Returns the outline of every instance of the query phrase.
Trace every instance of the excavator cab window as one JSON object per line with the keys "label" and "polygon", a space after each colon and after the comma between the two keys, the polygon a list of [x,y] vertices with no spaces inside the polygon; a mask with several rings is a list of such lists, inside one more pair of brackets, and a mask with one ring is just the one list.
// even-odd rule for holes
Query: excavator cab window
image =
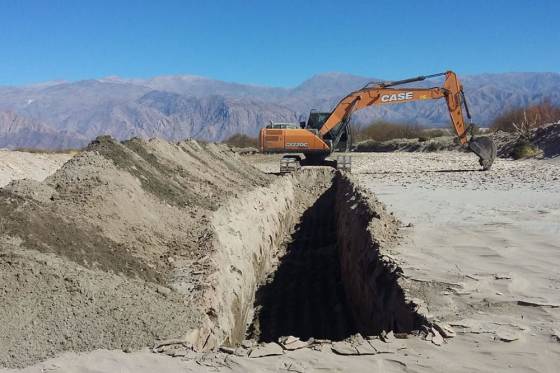
{"label": "excavator cab window", "polygon": [[309,116],[306,128],[308,129],[312,129],[319,130],[323,125],[330,115],[332,113],[328,112],[327,113],[323,112],[311,112]]}
{"label": "excavator cab window", "polygon": [[[346,144],[350,144],[349,133],[348,135],[347,127],[343,127],[341,123],[340,123],[332,129],[329,133],[325,135],[324,139],[329,140],[337,140],[334,145],[336,150],[340,150],[340,145],[344,149],[348,148]],[[309,116],[307,124],[305,128],[311,131],[316,132],[322,127],[331,114],[330,112],[322,112],[312,111]],[[342,134],[341,131],[345,131]]]}

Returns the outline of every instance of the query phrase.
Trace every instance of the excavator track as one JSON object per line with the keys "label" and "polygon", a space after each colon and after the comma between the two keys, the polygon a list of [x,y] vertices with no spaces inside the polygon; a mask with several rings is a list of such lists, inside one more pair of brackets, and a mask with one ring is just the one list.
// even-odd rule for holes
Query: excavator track
{"label": "excavator track", "polygon": [[294,172],[300,169],[304,166],[316,166],[329,167],[346,172],[351,172],[352,164],[352,156],[345,154],[343,155],[338,155],[335,160],[312,158],[306,158],[302,159],[300,156],[294,155],[284,155],[280,161],[280,174],[286,174]]}
{"label": "excavator track", "polygon": [[336,169],[347,172],[351,172],[352,166],[352,156],[348,155],[338,155],[336,159]]}
{"label": "excavator track", "polygon": [[285,174],[293,172],[299,170],[301,167],[301,159],[299,156],[289,155],[283,157],[280,162],[280,174]]}

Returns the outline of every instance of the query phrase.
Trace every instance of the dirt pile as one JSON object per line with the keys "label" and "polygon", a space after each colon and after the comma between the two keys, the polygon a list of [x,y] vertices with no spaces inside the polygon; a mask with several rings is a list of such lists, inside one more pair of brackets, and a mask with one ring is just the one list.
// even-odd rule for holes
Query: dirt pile
{"label": "dirt pile", "polygon": [[515,145],[519,142],[519,136],[509,132],[501,131],[501,130],[494,133],[493,132],[492,139],[496,145],[497,151],[497,156],[503,158],[511,158],[514,150]]}
{"label": "dirt pile", "polygon": [[409,332],[424,322],[402,287],[400,269],[387,254],[387,249],[396,243],[398,223],[372,196],[357,188],[350,178],[329,168],[311,167],[279,178],[257,171],[226,146],[189,141],[173,144],[159,140],[132,140],[121,143],[101,136],[44,182],[16,180],[0,191],[0,346],[0,366],[24,366],[66,350],[85,351],[102,348],[131,350],[154,345],[156,351],[175,354],[177,347],[209,352],[223,345],[239,346],[249,331],[255,339],[271,341],[290,334],[303,338],[345,339],[357,332],[368,334],[391,330]]}
{"label": "dirt pile", "polygon": [[283,243],[292,231],[299,218],[332,182],[333,174],[332,170],[323,168],[314,170],[303,170],[297,173],[278,178],[268,187],[258,187],[245,197],[236,198],[229,201],[214,214],[213,225],[216,235],[213,244],[215,253],[212,257],[216,270],[210,277],[212,281],[205,296],[207,313],[207,317],[199,331],[199,336],[195,342],[199,348],[210,349],[224,343],[230,345],[238,344],[244,339],[247,328],[253,319],[255,292],[257,288],[275,269],[284,251]]}
{"label": "dirt pile", "polygon": [[154,339],[183,335],[200,324],[203,314],[199,305],[208,284],[205,274],[211,270],[207,260],[215,235],[211,222],[214,213],[228,200],[238,195],[271,182],[271,178],[239,160],[238,156],[220,145],[202,145],[192,141],[172,144],[159,140],[146,141],[135,139],[122,143],[103,137],[91,143],[87,150],[73,158],[54,174],[41,183],[27,180],[13,182],[0,191],[0,346],[0,366],[22,366],[65,350],[83,351],[99,348],[138,348],[151,344]]}
{"label": "dirt pile", "polygon": [[535,130],[531,139],[531,143],[543,152],[543,156],[546,158],[552,158],[556,157],[560,155],[560,122],[544,126]]}
{"label": "dirt pile", "polygon": [[524,135],[508,132],[498,131],[492,136],[497,146],[498,152],[498,156],[505,158],[521,158],[517,155],[521,147],[531,147],[534,151],[531,152],[531,157],[544,158],[553,158],[560,155],[560,122],[558,123],[552,123],[530,131],[529,133]]}

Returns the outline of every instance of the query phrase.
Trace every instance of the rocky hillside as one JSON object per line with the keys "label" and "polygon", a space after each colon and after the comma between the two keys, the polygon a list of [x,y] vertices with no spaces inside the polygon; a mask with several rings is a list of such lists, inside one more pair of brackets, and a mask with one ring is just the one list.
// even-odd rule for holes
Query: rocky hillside
{"label": "rocky hillside", "polygon": [[[0,147],[35,146],[54,148],[80,146],[99,134],[109,134],[121,140],[135,136],[148,137],[155,136],[170,140],[192,137],[207,140],[221,140],[235,133],[255,135],[260,127],[270,121],[291,121],[305,120],[309,109],[330,110],[342,96],[374,79],[340,73],[329,73],[315,76],[292,89],[239,84],[192,76],[165,76],[146,79],[124,79],[116,77],[74,82],[51,82],[25,87],[0,87]],[[504,110],[513,107],[535,103],[547,98],[554,103],[560,103],[560,73],[509,73],[465,76],[463,80],[475,121],[484,126]],[[423,102],[406,105],[370,108],[356,114],[354,120],[365,123],[375,119],[410,122],[431,126],[446,126],[448,121],[444,102]],[[427,81],[422,84],[427,86],[438,85],[439,81]]]}
{"label": "rocky hillside", "polygon": [[53,148],[78,148],[84,146],[87,142],[86,138],[81,134],[65,130],[58,131],[35,120],[21,116],[13,112],[8,111],[6,112],[0,112],[0,148],[19,148],[17,147],[46,149]]}

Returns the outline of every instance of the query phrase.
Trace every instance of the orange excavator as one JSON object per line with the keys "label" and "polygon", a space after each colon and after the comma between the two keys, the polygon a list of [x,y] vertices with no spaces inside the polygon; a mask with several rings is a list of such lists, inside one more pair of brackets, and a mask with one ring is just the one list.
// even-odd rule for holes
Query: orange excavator
{"label": "orange excavator", "polygon": [[[328,165],[348,171],[351,167],[351,157],[344,155],[333,161],[326,158],[336,150],[350,151],[351,141],[350,120],[352,113],[372,105],[388,105],[427,100],[445,99],[452,124],[459,141],[478,156],[483,170],[489,170],[496,156],[496,146],[489,137],[474,137],[471,117],[461,83],[453,71],[396,81],[369,83],[362,88],[351,93],[342,99],[330,113],[311,112],[307,121],[299,124],[273,123],[260,130],[258,139],[260,151],[264,153],[288,153],[281,160],[281,172],[289,172],[304,165]],[[440,76],[445,76],[442,87],[422,88],[398,87],[407,84],[421,81]],[[464,108],[469,122],[465,123],[463,109]],[[306,157],[302,159],[298,154],[302,154]]]}

